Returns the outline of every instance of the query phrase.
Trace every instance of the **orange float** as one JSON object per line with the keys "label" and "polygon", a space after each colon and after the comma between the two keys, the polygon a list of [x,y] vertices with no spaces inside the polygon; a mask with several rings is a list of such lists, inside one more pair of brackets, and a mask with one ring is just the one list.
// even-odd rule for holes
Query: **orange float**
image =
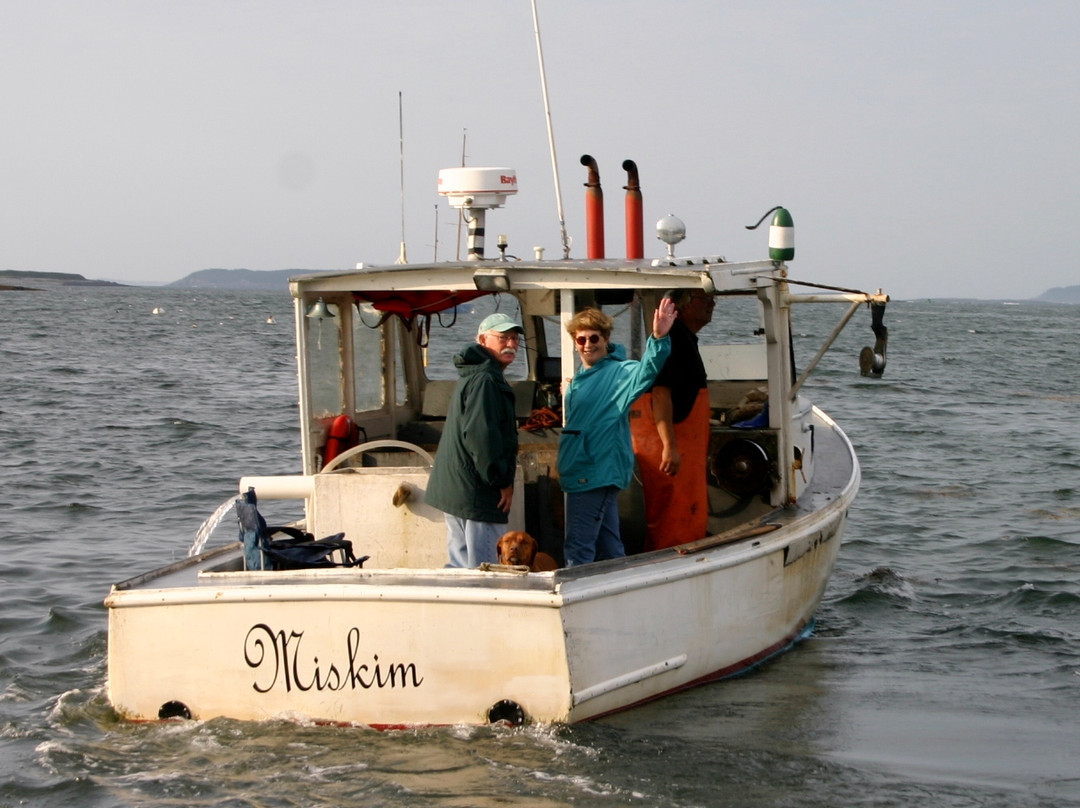
{"label": "orange float", "polygon": [[357,444],[359,436],[359,430],[355,423],[348,415],[343,414],[336,417],[331,424],[324,452],[323,467],[327,465],[339,454]]}

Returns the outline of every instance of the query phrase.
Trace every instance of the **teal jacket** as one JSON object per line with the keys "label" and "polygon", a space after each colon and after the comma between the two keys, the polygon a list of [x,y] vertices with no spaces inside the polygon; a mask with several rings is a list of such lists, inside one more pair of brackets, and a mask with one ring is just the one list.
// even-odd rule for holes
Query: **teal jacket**
{"label": "teal jacket", "polygon": [[670,338],[666,336],[658,340],[649,338],[644,356],[638,361],[625,359],[625,348],[612,343],[609,355],[590,367],[579,370],[566,390],[563,403],[566,420],[559,443],[558,466],[561,488],[567,492],[580,492],[608,486],[625,488],[631,480],[634,464],[628,413],[633,403],[652,386],[670,351]]}
{"label": "teal jacket", "polygon": [[460,375],[452,397],[424,500],[434,507],[457,517],[477,521],[504,524],[508,522],[508,514],[498,509],[502,489],[514,483],[518,445],[514,394],[494,356],[480,344],[470,344],[453,358]]}

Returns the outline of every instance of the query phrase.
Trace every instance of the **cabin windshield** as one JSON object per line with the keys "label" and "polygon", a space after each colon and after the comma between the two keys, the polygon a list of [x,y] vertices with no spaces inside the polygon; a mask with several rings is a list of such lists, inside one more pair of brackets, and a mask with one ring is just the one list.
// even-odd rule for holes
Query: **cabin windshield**
{"label": "cabin windshield", "polygon": [[[458,373],[453,362],[454,355],[476,340],[478,327],[484,318],[495,312],[505,313],[521,324],[522,320],[521,306],[516,298],[509,294],[485,296],[431,316],[430,330],[425,330],[426,348],[422,351],[424,374],[427,380],[458,380]],[[505,372],[508,380],[519,380],[527,378],[530,362],[526,362],[526,356],[531,360],[536,356],[535,346],[528,344],[529,340],[521,340],[518,356]]]}

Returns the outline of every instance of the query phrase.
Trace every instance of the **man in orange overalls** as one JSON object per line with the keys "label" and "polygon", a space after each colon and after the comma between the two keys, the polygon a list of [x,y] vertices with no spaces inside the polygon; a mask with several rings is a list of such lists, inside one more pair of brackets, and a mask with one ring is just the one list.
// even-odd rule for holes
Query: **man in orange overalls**
{"label": "man in orange overalls", "polygon": [[672,350],[652,389],[635,403],[631,418],[633,442],[644,491],[647,528],[645,551],[673,546],[702,538],[707,534],[708,505],[706,471],[710,418],[706,373],[698,348],[697,332],[711,321],[715,302],[713,296],[701,290],[680,289],[669,294],[676,306],[677,318],[671,329]]}

